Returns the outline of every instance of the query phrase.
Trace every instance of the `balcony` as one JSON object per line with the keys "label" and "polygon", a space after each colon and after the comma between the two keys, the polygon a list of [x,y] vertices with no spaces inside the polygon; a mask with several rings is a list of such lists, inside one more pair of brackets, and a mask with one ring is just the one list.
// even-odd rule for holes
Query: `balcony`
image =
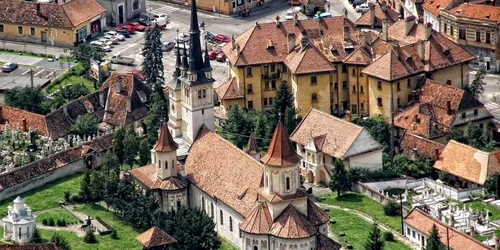
{"label": "balcony", "polygon": [[278,71],[275,73],[261,74],[261,79],[264,80],[271,80],[281,78],[281,73],[282,72]]}

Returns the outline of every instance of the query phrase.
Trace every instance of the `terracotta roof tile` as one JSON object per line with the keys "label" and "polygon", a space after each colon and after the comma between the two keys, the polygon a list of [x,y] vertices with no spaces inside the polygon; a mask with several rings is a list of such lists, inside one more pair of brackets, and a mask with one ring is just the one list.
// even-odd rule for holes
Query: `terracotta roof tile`
{"label": "terracotta roof tile", "polygon": [[267,201],[272,203],[276,203],[288,200],[296,199],[307,198],[309,195],[305,189],[299,188],[295,193],[287,195],[272,194],[268,194],[264,189],[263,187],[262,187],[258,189],[258,191],[259,195]]}
{"label": "terracotta roof tile", "polygon": [[261,158],[261,161],[263,164],[275,166],[286,167],[294,166],[300,162],[300,158],[292,146],[285,128],[282,122],[280,121],[277,126],[275,130],[266,155]]}
{"label": "terracotta roof tile", "polygon": [[245,153],[252,155],[258,154],[259,152],[257,145],[257,143],[255,139],[253,132],[250,136],[245,149]]}
{"label": "terracotta roof tile", "polygon": [[0,250],[62,250],[62,248],[58,247],[56,244],[52,243],[26,243],[28,244],[10,245],[0,245]]}
{"label": "terracotta roof tile", "polygon": [[184,166],[188,180],[204,191],[209,195],[216,198],[233,209],[240,214],[244,216],[254,205],[257,198],[257,189],[261,186],[263,173],[263,165],[250,156],[213,132],[203,127],[191,147]]}
{"label": "terracotta roof tile", "polygon": [[267,206],[266,202],[257,202],[252,210],[249,211],[244,221],[240,225],[240,230],[247,233],[256,234],[267,234],[269,231],[273,222]]}
{"label": "terracotta roof tile", "polygon": [[423,71],[423,65],[418,59],[416,60],[409,55],[403,54],[402,48],[397,47],[388,53],[376,60],[371,64],[366,67],[362,70],[362,73],[384,80],[389,81],[393,81],[405,77],[419,73]]}
{"label": "terracotta roof tile", "polygon": [[156,164],[150,164],[145,166],[134,169],[128,171],[132,177],[140,182],[145,186],[151,189],[174,190],[178,190],[187,187],[187,182],[180,179],[176,177],[170,177],[163,180],[156,175]]}
{"label": "terracotta roof tile", "polygon": [[439,9],[442,8],[446,8],[449,4],[453,2],[452,0],[427,0],[423,2],[422,6],[424,10],[426,10],[436,17],[440,16],[439,15]]}
{"label": "terracotta roof tile", "polygon": [[316,250],[338,250],[342,249],[342,245],[325,235],[321,233],[319,235],[318,233],[317,242],[318,242]]}
{"label": "terracotta roof tile", "polygon": [[[387,19],[390,25],[400,18],[400,14],[394,10],[385,6],[385,3],[377,3],[374,8],[375,18],[374,28],[381,28],[382,26],[382,20]],[[360,27],[371,27],[372,23],[371,22],[371,15],[370,10],[363,12],[363,14],[353,23],[357,26]]]}
{"label": "terracotta roof tile", "polygon": [[[473,238],[459,231],[452,227],[448,226],[417,208],[414,208],[404,219],[404,223],[411,226],[419,231],[423,234],[428,235],[433,225],[437,227],[441,242],[444,246],[448,246],[448,241],[450,249],[458,249],[491,250],[493,249],[484,245]],[[448,231],[448,238],[446,235]]]}
{"label": "terracotta roof tile", "polygon": [[458,17],[467,18],[485,21],[490,21],[500,23],[500,6],[495,6],[479,4],[469,3],[464,3],[459,5],[448,11],[452,15]]}
{"label": "terracotta roof tile", "polygon": [[307,238],[312,236],[318,233],[318,229],[301,213],[292,205],[288,205],[282,213],[277,217],[275,221],[272,225],[270,229],[270,234],[277,237],[290,239]]}
{"label": "terracotta roof tile", "polygon": [[331,72],[336,70],[324,55],[313,46],[308,46],[303,50],[299,48],[295,50],[286,57],[285,61],[285,65],[289,68],[291,73],[299,75],[300,74],[306,74],[320,72]]}
{"label": "terracotta roof tile", "polygon": [[308,217],[310,222],[315,226],[319,226],[324,224],[328,222],[329,220],[329,215],[324,211],[319,208],[315,203],[310,200],[309,199],[307,203]]}
{"label": "terracotta roof tile", "polygon": [[95,17],[105,13],[106,9],[100,5],[97,1],[93,0],[71,0],[61,5],[74,27],[78,26],[83,23],[90,20]]}
{"label": "terracotta roof tile", "polygon": [[160,134],[156,143],[153,147],[153,149],[157,152],[170,152],[174,151],[178,149],[178,145],[177,144],[173,139],[168,128],[168,124],[164,123],[161,129]]}
{"label": "terracotta roof tile", "polygon": [[[420,155],[433,160],[436,160],[438,156],[444,149],[445,145],[439,143],[416,135],[409,132],[405,132],[400,140],[399,147],[403,154],[410,159],[414,159],[415,151]],[[436,154],[436,149],[438,150],[437,155]]]}
{"label": "terracotta roof tile", "polygon": [[239,90],[236,77],[233,77],[220,86],[216,89],[216,92],[221,100],[224,100],[239,99],[244,97],[242,93]]}
{"label": "terracotta roof tile", "polygon": [[0,123],[0,130],[4,132],[6,123],[7,121],[11,130],[15,130],[19,127],[22,131],[24,121],[26,124],[26,130],[32,130],[37,131],[40,135],[48,136],[47,123],[45,117],[41,115],[8,106],[1,105],[0,108],[0,115],[2,123]]}
{"label": "terracotta roof tile", "polygon": [[155,226],[137,236],[136,238],[143,246],[147,248],[151,248],[160,246],[164,246],[172,244],[177,242],[178,241],[160,229]]}
{"label": "terracotta roof tile", "polygon": [[356,49],[348,56],[346,58],[344,61],[345,64],[358,65],[369,65],[372,61],[371,55],[366,51],[366,49],[360,46]]}

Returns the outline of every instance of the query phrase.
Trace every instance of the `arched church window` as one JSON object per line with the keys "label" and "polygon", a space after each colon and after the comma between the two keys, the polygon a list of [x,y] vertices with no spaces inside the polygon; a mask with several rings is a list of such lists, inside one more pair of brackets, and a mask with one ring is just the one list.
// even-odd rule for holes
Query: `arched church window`
{"label": "arched church window", "polygon": [[201,99],[202,97],[202,91],[200,90],[198,90],[198,99]]}
{"label": "arched church window", "polygon": [[286,177],[286,190],[290,190],[290,177]]}
{"label": "arched church window", "polygon": [[174,111],[175,109],[175,107],[172,103],[171,108],[171,110]]}
{"label": "arched church window", "polygon": [[177,210],[179,210],[181,206],[181,201],[179,200],[177,200]]}
{"label": "arched church window", "polygon": [[229,228],[231,232],[233,231],[233,227],[232,218],[230,215],[229,220]]}
{"label": "arched church window", "polygon": [[206,89],[203,89],[202,92],[203,94],[203,98],[206,98]]}
{"label": "arched church window", "polygon": [[165,161],[165,169],[168,169],[168,161]]}
{"label": "arched church window", "polygon": [[202,210],[205,211],[205,201],[204,197],[201,198],[202,202],[202,206],[201,204],[202,207]]}
{"label": "arched church window", "polygon": [[254,246],[253,250],[258,250],[258,247],[256,246]]}
{"label": "arched church window", "polygon": [[173,159],[172,161],[172,167],[174,167],[175,169],[175,164]]}

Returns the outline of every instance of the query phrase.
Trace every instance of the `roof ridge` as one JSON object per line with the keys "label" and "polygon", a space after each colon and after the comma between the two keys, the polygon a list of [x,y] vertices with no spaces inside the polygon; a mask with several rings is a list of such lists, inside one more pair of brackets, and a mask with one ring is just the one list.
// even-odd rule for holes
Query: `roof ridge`
{"label": "roof ridge", "polygon": [[209,132],[210,133],[214,134],[216,137],[217,138],[233,148],[238,150],[238,152],[242,154],[246,157],[250,159],[256,163],[260,166],[263,167],[264,165],[259,161],[258,161],[254,158],[249,155],[227,140],[222,137],[218,134],[212,131],[207,128],[206,128]]}
{"label": "roof ridge", "polygon": [[[334,120],[339,121],[348,125],[350,125],[356,128],[359,128],[361,132],[363,129],[364,131],[364,127],[358,125],[351,122],[346,121],[346,120],[338,118],[334,116],[320,110],[314,108],[310,108],[312,109],[316,112],[317,112],[323,115],[328,117],[329,118]],[[302,120],[305,120],[306,115]]]}

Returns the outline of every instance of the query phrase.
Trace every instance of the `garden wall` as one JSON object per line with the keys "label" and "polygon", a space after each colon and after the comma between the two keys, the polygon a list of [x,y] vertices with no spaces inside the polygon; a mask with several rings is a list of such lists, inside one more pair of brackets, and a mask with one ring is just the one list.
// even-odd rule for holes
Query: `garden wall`
{"label": "garden wall", "polygon": [[[353,190],[357,191],[374,200],[382,204],[384,204],[391,200],[393,201],[395,200],[383,194],[369,186],[364,183],[358,182],[353,185]],[[406,216],[409,212],[411,210],[403,206],[403,216]]]}

